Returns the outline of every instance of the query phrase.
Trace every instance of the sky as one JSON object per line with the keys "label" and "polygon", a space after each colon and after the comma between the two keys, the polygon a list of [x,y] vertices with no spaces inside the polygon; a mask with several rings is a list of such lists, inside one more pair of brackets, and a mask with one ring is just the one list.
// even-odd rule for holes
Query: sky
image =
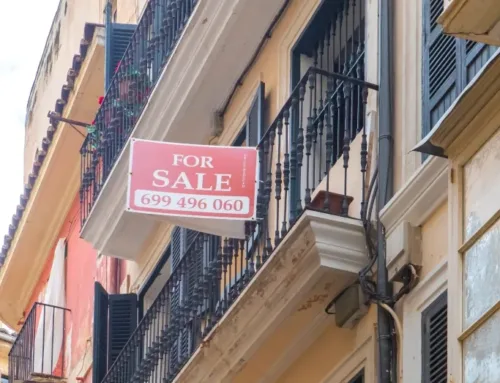
{"label": "sky", "polygon": [[0,248],[3,244],[3,237],[6,233],[23,189],[23,164],[24,124],[28,97],[46,41],[59,0],[24,0],[22,1],[8,1],[3,4],[3,14],[10,16],[4,17],[0,26],[0,105],[1,127],[3,133],[0,144]]}

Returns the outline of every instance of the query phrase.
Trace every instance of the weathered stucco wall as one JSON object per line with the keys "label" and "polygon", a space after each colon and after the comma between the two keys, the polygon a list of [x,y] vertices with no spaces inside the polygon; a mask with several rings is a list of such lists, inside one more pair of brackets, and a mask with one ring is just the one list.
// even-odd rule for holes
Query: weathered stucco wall
{"label": "weathered stucco wall", "polygon": [[65,84],[68,71],[72,66],[73,55],[78,53],[80,42],[83,36],[85,22],[96,23],[102,21],[101,0],[87,0],[83,2],[79,0],[61,0],[54,18],[33,84],[27,104],[26,113],[25,130],[24,175],[25,181],[29,173],[37,150],[40,146],[49,125],[47,115],[48,111],[53,111],[57,100],[61,94],[61,87]]}
{"label": "weathered stucco wall", "polygon": [[[114,269],[110,265],[114,261],[102,256],[98,261],[96,251],[87,243],[80,238],[79,203],[78,195],[76,196],[63,224],[57,238],[66,238],[67,244],[67,252],[65,265],[66,291],[66,306],[71,312],[68,316],[66,331],[65,335],[66,339],[65,359],[66,375],[74,375],[80,371],[85,374],[88,369],[81,369],[81,361],[83,357],[91,355],[92,339],[94,281],[97,279],[112,292],[116,274],[112,274]],[[30,303],[26,308],[27,314],[35,301],[43,301],[44,293],[50,274],[56,242],[53,246],[50,257],[45,266],[44,270],[31,299]]]}
{"label": "weathered stucco wall", "polygon": [[420,153],[412,152],[412,150],[421,139],[422,129],[421,65],[422,61],[422,0],[412,1],[394,1],[394,37],[393,44],[394,64],[392,81],[394,87],[393,101],[394,151],[394,192],[398,191],[422,163],[422,157]]}
{"label": "weathered stucco wall", "polygon": [[435,269],[441,262],[447,258],[448,254],[448,205],[445,201],[436,211],[422,226],[421,230],[422,236],[422,268],[420,278],[424,279],[427,274]]}

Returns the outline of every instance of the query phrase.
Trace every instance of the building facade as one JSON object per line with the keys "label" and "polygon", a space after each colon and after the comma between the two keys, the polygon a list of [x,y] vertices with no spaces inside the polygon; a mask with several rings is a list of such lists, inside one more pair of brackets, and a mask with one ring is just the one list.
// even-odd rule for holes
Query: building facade
{"label": "building facade", "polygon": [[[28,103],[25,160],[26,187],[3,245],[0,275],[0,319],[19,333],[9,355],[10,381],[32,381],[38,379],[114,383],[137,382],[319,382],[500,382],[496,325],[499,300],[495,285],[499,207],[496,201],[499,136],[496,106],[499,6],[492,3],[486,12],[478,0],[375,1],[371,0],[199,0],[95,1],[88,4],[68,0],[59,7]],[[244,239],[199,233],[193,220],[180,227],[164,219],[126,211],[131,139],[210,145],[256,147],[259,154],[257,220],[245,223]]]}

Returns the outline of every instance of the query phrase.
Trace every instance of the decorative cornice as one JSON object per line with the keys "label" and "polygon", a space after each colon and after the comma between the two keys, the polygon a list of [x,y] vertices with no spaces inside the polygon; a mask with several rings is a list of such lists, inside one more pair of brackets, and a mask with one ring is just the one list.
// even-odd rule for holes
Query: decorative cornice
{"label": "decorative cornice", "polygon": [[498,45],[499,41],[499,32],[498,28],[500,20],[500,10],[498,7],[498,0],[444,0],[448,3],[444,11],[439,17],[437,22],[442,25],[444,33],[457,37],[471,40],[490,45]]}
{"label": "decorative cornice", "polygon": [[409,222],[414,227],[420,226],[447,198],[448,186],[447,171],[449,162],[445,159],[437,157],[430,157],[424,163],[398,192],[393,197],[380,213],[380,218],[386,230],[387,236],[391,233],[393,229],[403,221]]}
{"label": "decorative cornice", "polygon": [[421,140],[413,150],[436,156],[447,157],[451,146],[478,117],[496,113],[498,103],[495,97],[500,91],[500,78],[498,75],[500,72],[500,50],[499,48],[456,99],[426,137]]}
{"label": "decorative cornice", "polygon": [[[50,125],[42,142],[40,149],[38,149],[32,166],[32,170],[28,177],[28,181],[24,187],[24,191],[20,198],[20,202],[17,206],[7,233],[4,237],[4,242],[0,254],[0,267],[3,266],[9,252],[13,239],[15,236],[25,210],[33,188],[38,178],[40,171],[52,142],[55,133],[59,125],[58,121],[50,118]],[[88,48],[94,36],[95,29],[103,25],[89,23],[85,24],[83,38],[80,43],[79,54],[75,54],[72,62],[72,66],[68,71],[66,82],[61,88],[61,97],[55,101],[55,112],[61,116],[63,112],[80,71],[82,64],[87,56]]]}

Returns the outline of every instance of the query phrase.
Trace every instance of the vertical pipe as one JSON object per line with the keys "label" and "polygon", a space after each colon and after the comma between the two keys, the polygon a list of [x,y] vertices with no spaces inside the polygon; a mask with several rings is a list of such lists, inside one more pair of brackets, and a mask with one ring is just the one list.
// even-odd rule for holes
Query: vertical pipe
{"label": "vertical pipe", "polygon": [[[393,148],[392,135],[392,84],[391,80],[392,66],[392,0],[379,0],[379,85],[379,136],[378,161],[379,177],[378,210],[380,211],[390,199],[393,193],[392,176],[392,153]],[[392,319],[385,310],[378,306],[379,370],[379,383],[391,382],[392,357],[395,352],[392,347],[391,323]],[[378,245],[377,274],[377,293],[383,296],[388,296],[390,291],[386,264],[385,241],[384,228],[379,220],[377,226]]]}

